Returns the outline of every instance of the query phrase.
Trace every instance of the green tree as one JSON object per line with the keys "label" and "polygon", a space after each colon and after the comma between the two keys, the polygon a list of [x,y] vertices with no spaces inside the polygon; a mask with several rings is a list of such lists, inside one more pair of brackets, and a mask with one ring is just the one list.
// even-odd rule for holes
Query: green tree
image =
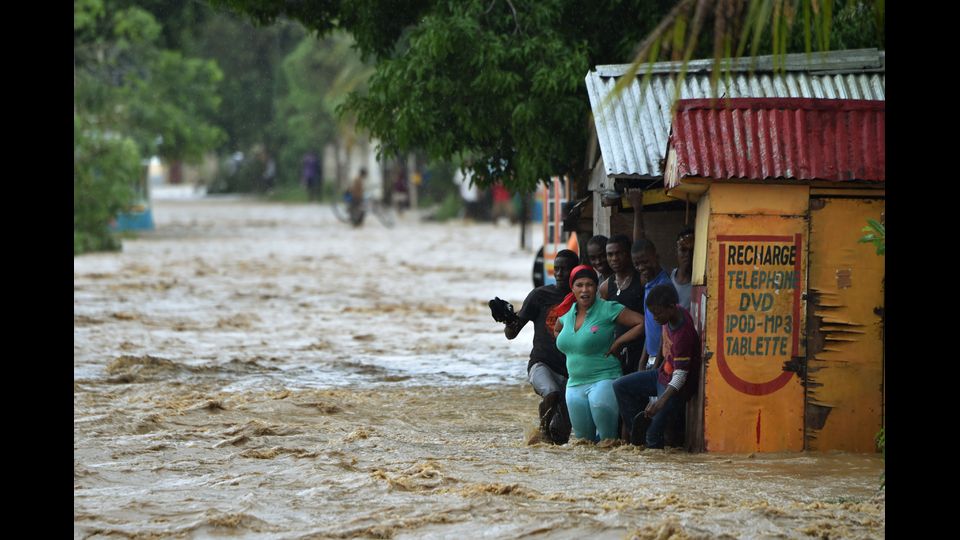
{"label": "green tree", "polygon": [[[686,62],[693,58],[714,58],[712,77],[715,91],[720,77],[725,75],[723,59],[768,54],[781,58],[787,53],[792,53],[875,47],[883,48],[885,43],[884,20],[884,0],[749,0],[680,0],[641,43],[627,72],[614,89],[614,95],[623,90],[643,67],[669,54],[671,60]],[[682,70],[676,77],[683,78]]]}
{"label": "green tree", "polygon": [[116,9],[122,9],[135,7],[150,13],[160,26],[160,31],[156,44],[159,48],[186,52],[190,44],[196,36],[198,32],[217,12],[205,3],[192,0],[110,0]]}
{"label": "green tree", "polygon": [[216,89],[222,75],[214,62],[184,57],[179,53],[157,47],[163,29],[150,13],[138,7],[125,7],[108,0],[77,0],[75,4],[74,89],[75,173],[75,252],[117,246],[106,230],[110,219],[133,201],[142,172],[141,162],[146,156],[157,155],[170,160],[198,160],[205,150],[215,147],[223,133],[209,121],[218,104]]}
{"label": "green tree", "polygon": [[281,69],[283,60],[307,34],[301,25],[283,19],[267,27],[256,27],[249,21],[229,13],[218,12],[207,6],[208,13],[202,18],[202,22],[183,32],[183,50],[188,55],[212,59],[226,73],[218,91],[222,101],[215,118],[217,125],[222,127],[226,135],[217,149],[221,155],[242,152],[247,158],[236,173],[224,173],[210,189],[225,191],[251,191],[265,186],[260,183],[267,155],[276,161],[278,178],[289,180],[297,174],[299,165],[286,159],[287,154],[284,150],[290,143],[288,130],[279,113],[279,101],[288,91]]}
{"label": "green tree", "polygon": [[637,41],[653,26],[667,2],[633,1],[588,5],[570,0],[523,2],[469,0],[465,2],[388,2],[360,1],[341,8],[338,4],[318,2],[309,7],[251,0],[229,0],[214,2],[242,11],[265,23],[285,15],[322,34],[338,27],[354,35],[360,53],[375,60],[375,70],[365,93],[353,92],[341,111],[356,114],[360,125],[380,141],[383,154],[392,155],[421,150],[432,161],[447,160],[468,163],[481,186],[500,179],[517,190],[529,190],[552,174],[583,174],[589,110],[583,79],[590,65],[627,59]]}
{"label": "green tree", "polygon": [[[513,189],[526,190],[553,174],[585,175],[584,155],[590,113],[583,80],[587,70],[598,64],[619,63],[635,58],[637,71],[646,60],[683,59],[715,53],[718,57],[770,49],[773,53],[841,45],[845,47],[882,44],[882,25],[867,25],[882,19],[882,1],[782,0],[737,0],[624,1],[593,4],[571,0],[511,1],[466,0],[461,2],[372,0],[290,3],[277,0],[210,0],[215,4],[242,12],[263,24],[288,16],[321,35],[338,28],[352,33],[362,54],[374,58],[376,69],[366,94],[353,93],[343,109],[357,114],[360,126],[369,130],[388,154],[423,149],[430,158],[468,162],[481,186],[500,179]],[[858,42],[859,32],[868,27],[876,30]],[[839,33],[833,22],[843,23]]]}
{"label": "green tree", "polygon": [[[352,38],[344,32],[334,32],[325,38],[319,40],[311,36],[304,37],[299,44],[281,63],[280,71],[285,92],[278,99],[277,122],[284,135],[285,144],[280,153],[281,162],[297,165],[305,152],[312,150],[320,152],[327,143],[337,144],[357,138],[355,131],[355,119],[350,115],[338,115],[337,111],[350,93],[364,89],[372,70],[370,65],[362,61]],[[289,184],[297,180],[298,167],[293,166],[288,169],[293,172],[287,180]]]}
{"label": "green tree", "polygon": [[868,225],[861,229],[866,234],[860,238],[859,243],[873,243],[875,247],[877,255],[885,255],[885,225],[881,222],[871,219],[867,219]]}
{"label": "green tree", "polygon": [[74,123],[74,254],[91,251],[119,249],[119,243],[107,230],[108,223],[121,211],[127,208],[136,195],[131,179],[139,178],[140,171],[140,155],[135,142],[132,138],[114,134],[101,134],[91,130],[91,126],[75,114]]}
{"label": "green tree", "polygon": [[272,131],[276,117],[276,101],[285,90],[280,72],[281,62],[297,45],[306,33],[300,25],[282,21],[268,27],[256,27],[249,22],[228,13],[214,13],[206,18],[186,42],[184,49],[188,54],[213,60],[228,76],[222,81],[219,91],[222,101],[216,116],[217,122],[224,129],[226,136],[220,147],[221,151],[247,151],[257,143],[273,149],[276,134]]}

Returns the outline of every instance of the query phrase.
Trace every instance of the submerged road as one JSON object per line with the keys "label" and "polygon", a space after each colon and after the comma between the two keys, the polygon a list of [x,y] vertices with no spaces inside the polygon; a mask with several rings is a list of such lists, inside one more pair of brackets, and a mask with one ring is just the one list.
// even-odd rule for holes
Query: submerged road
{"label": "submerged road", "polygon": [[76,538],[150,537],[327,538],[883,538],[885,501],[877,489],[883,466],[878,455],[828,454],[717,455],[573,444],[560,447],[526,443],[535,430],[537,398],[523,379],[533,331],[529,326],[511,343],[491,318],[485,302],[496,295],[519,306],[529,289],[533,253],[518,249],[518,229],[487,224],[419,223],[409,215],[390,230],[371,220],[359,230],[337,222],[326,205],[263,203],[237,197],[156,201],[156,231],[125,242],[121,253],[83,255],[74,259],[74,529]]}

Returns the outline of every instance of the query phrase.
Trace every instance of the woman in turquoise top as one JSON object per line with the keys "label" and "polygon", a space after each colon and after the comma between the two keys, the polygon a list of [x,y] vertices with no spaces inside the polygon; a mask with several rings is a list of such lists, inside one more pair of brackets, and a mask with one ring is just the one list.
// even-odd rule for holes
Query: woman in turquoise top
{"label": "woman in turquoise top", "polygon": [[[617,438],[619,430],[619,408],[612,386],[613,381],[622,375],[618,353],[625,344],[643,335],[644,316],[616,302],[605,300],[597,296],[598,277],[590,266],[580,265],[571,271],[570,280],[572,292],[558,308],[558,313],[562,313],[555,325],[556,343],[559,350],[565,354],[569,376],[566,389],[566,402],[575,437],[595,441]],[[618,323],[633,328],[614,340],[614,329]]]}

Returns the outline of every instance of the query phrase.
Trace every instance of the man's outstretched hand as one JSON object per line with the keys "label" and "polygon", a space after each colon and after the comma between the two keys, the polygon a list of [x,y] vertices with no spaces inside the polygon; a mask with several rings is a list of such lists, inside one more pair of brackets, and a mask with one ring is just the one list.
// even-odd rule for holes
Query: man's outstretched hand
{"label": "man's outstretched hand", "polygon": [[512,305],[498,297],[496,297],[488,302],[492,316],[495,321],[503,323],[509,326],[515,325],[519,319],[515,313]]}

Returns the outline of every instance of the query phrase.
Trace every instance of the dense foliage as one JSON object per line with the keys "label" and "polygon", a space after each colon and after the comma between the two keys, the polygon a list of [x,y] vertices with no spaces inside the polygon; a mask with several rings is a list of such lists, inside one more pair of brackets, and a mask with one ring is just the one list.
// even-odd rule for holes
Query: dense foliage
{"label": "dense foliage", "polygon": [[[655,42],[645,60],[711,56],[717,46],[746,44],[746,52],[797,51],[812,48],[848,48],[883,45],[883,2],[866,0],[751,0],[619,0],[595,4],[566,0],[324,0],[305,2],[269,0],[75,0],[75,126],[77,145],[75,188],[84,178],[129,185],[138,178],[125,176],[135,166],[102,167],[93,175],[94,160],[110,146],[113,159],[135,159],[127,143],[135,145],[137,161],[155,154],[167,161],[194,160],[214,150],[224,157],[241,151],[248,159],[240,163],[231,190],[255,190],[267,155],[275,159],[278,184],[296,185],[304,152],[322,152],[324,144],[347,145],[366,134],[378,140],[385,157],[416,154],[422,163],[466,163],[481,186],[498,179],[514,190],[525,191],[555,173],[585,178],[590,114],[583,77],[594,65],[631,62],[643,46]],[[103,227],[81,218],[87,234],[103,235]],[[75,212],[86,217],[89,198],[78,196]],[[105,190],[117,198],[131,189]],[[132,199],[124,194],[121,208]]]}
{"label": "dense foliage", "polygon": [[183,56],[181,52],[160,48],[162,27],[150,13],[138,7],[121,5],[110,0],[76,0],[74,6],[74,134],[75,252],[116,247],[116,242],[108,233],[108,224],[117,212],[127,208],[136,198],[136,187],[142,179],[142,161],[153,154],[172,160],[197,160],[220,141],[223,132],[210,120],[220,102],[216,87],[223,75],[214,62]]}
{"label": "dense foliage", "polygon": [[137,179],[140,173],[140,156],[133,138],[117,135],[107,135],[99,136],[90,134],[82,119],[75,116],[74,127],[74,254],[90,251],[115,249],[119,247],[117,240],[107,231],[108,223],[121,211],[127,208],[136,195],[131,179]]}
{"label": "dense foliage", "polygon": [[285,142],[279,153],[281,163],[288,163],[295,172],[299,171],[298,166],[303,155],[310,151],[321,153],[325,144],[348,145],[359,138],[352,118],[338,116],[335,111],[344,101],[349,93],[364,88],[372,70],[370,66],[362,62],[357,52],[352,48],[354,43],[351,37],[339,31],[321,39],[306,35],[279,65],[279,76],[282,81],[284,92],[277,102],[277,129],[284,134]]}
{"label": "dense foliage", "polygon": [[885,225],[881,222],[871,219],[867,219],[868,225],[860,229],[866,234],[859,239],[859,243],[870,243],[874,244],[877,255],[885,255]]}
{"label": "dense foliage", "polygon": [[366,92],[352,94],[342,110],[357,114],[360,127],[370,130],[388,154],[422,149],[430,159],[462,161],[470,165],[481,186],[500,179],[514,189],[529,190],[539,181],[557,173],[583,177],[590,111],[583,80],[588,70],[599,64],[631,62],[638,47],[656,34],[651,59],[674,59],[711,56],[716,50],[731,49],[741,36],[749,36],[747,52],[787,52],[835,47],[882,46],[882,2],[805,0],[736,2],[728,0],[626,0],[589,4],[572,0],[512,1],[508,0],[420,1],[370,0],[291,3],[278,0],[210,0],[248,15],[264,25],[281,17],[293,18],[321,36],[336,28],[352,33],[362,54],[375,60],[375,70]]}
{"label": "dense foliage", "polygon": [[477,180],[484,185],[499,179],[515,188],[528,190],[553,173],[582,173],[589,109],[583,84],[586,71],[594,64],[629,60],[633,48],[670,2],[628,1],[592,5],[564,0],[547,0],[536,2],[467,1],[463,2],[360,2],[314,6],[308,14],[279,2],[233,0],[221,2],[266,22],[284,14],[321,33],[337,27],[352,33],[362,54],[376,61],[367,91],[353,93],[342,110],[357,115],[360,126],[378,138],[386,155],[422,150],[429,159],[462,161],[472,165]]}

